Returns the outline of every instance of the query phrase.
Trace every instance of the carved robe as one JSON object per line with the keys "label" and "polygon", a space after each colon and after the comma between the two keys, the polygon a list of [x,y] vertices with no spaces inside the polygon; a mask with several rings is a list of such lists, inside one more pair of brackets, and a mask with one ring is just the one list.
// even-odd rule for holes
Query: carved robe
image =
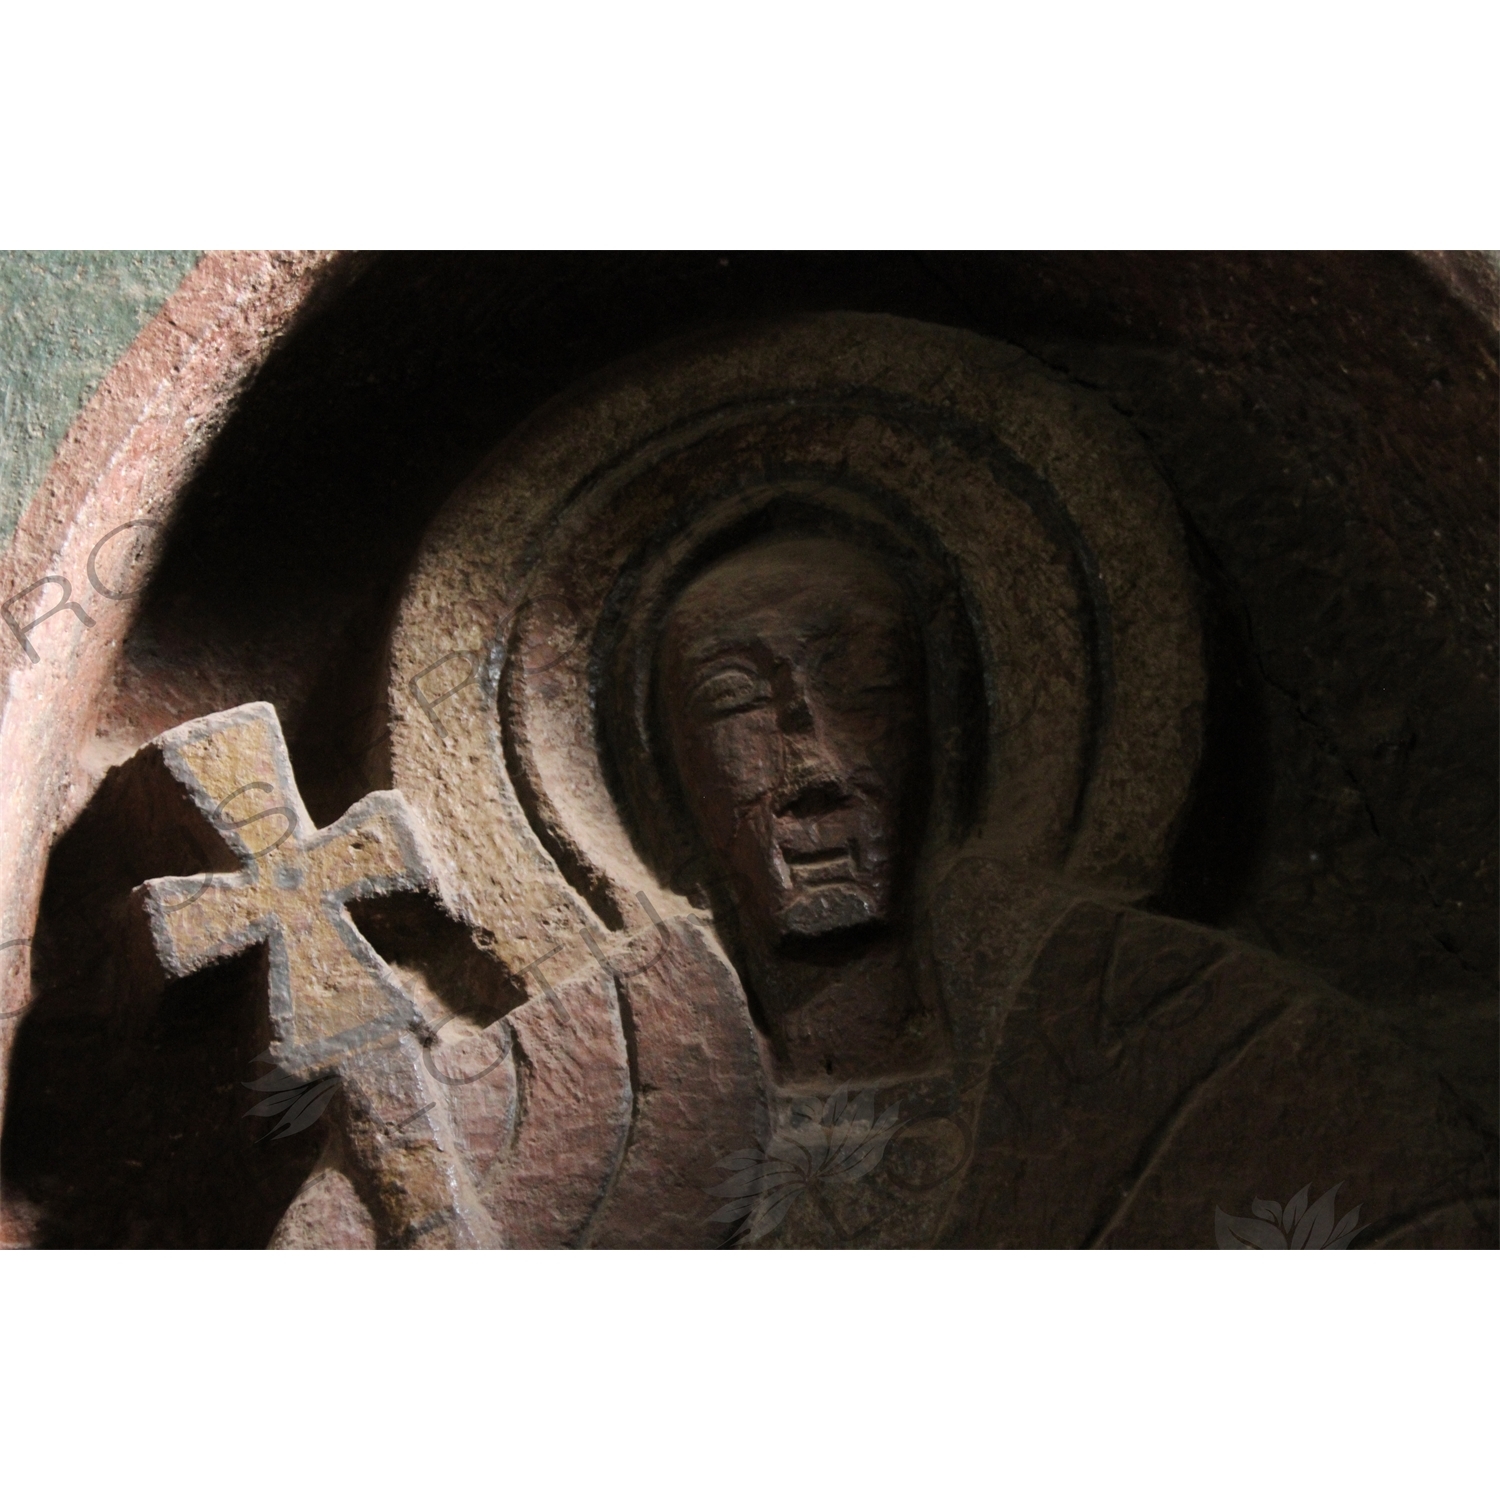
{"label": "carved robe", "polygon": [[[827,1225],[840,1218],[846,1243],[904,1243],[919,1224],[925,1243],[969,1247],[1212,1247],[1216,1209],[1246,1215],[1254,1199],[1288,1199],[1307,1183],[1316,1195],[1341,1183],[1340,1205],[1361,1208],[1356,1245],[1477,1247],[1495,1244],[1495,1145],[1465,1113],[1453,1092],[1406,1054],[1397,1039],[1349,998],[1219,933],[1095,899],[1078,899],[1060,914],[1005,1010],[998,1043],[967,1103],[952,1115],[963,1127],[966,1162],[949,1181],[923,1195],[901,1190],[904,1165],[891,1153],[869,1179],[835,1194]],[[841,1237],[805,1208],[790,1215],[788,1241],[832,1243]]]}
{"label": "carved robe", "polygon": [[[766,1245],[1064,1248],[1212,1247],[1216,1210],[1244,1215],[1253,1200],[1341,1186],[1339,1208],[1360,1208],[1355,1246],[1478,1247],[1495,1243],[1495,1149],[1443,1084],[1407,1057],[1396,1039],[1348,998],[1225,935],[1097,899],[1066,900],[1016,986],[983,988],[984,943],[971,946],[972,1009],[1004,1013],[992,1056],[955,1055],[951,1067],[918,1079],[867,1081],[894,1127],[874,1169],[839,1183],[810,1171]],[[642,971],[619,982],[585,974],[510,1015],[517,1070],[448,1092],[470,1142],[489,1142],[478,1154],[487,1204],[508,1244],[694,1246],[734,1241],[716,1192],[735,1153],[757,1155],[807,1090],[769,1087],[739,982],[693,920],[635,940]],[[316,1178],[284,1225],[278,1244],[374,1243],[373,1231],[350,1235],[348,1205]]]}

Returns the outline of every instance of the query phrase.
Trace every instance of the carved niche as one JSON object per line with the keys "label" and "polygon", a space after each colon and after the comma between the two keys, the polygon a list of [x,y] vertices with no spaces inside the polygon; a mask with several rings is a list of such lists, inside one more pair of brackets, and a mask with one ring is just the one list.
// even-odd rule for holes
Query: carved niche
{"label": "carved niche", "polygon": [[[1174,501],[1139,437],[1106,405],[1006,344],[921,322],[839,313],[687,340],[607,371],[536,412],[450,499],[429,527],[402,586],[383,659],[387,730],[362,757],[370,794],[321,831],[303,806],[272,705],[242,704],[168,731],[112,776],[100,805],[152,807],[166,866],[136,886],[122,987],[141,1016],[195,972],[255,950],[260,1087],[282,1109],[328,1107],[271,1242],[280,1246],[1201,1245],[1232,1234],[1230,1209],[1296,1179],[1341,1186],[1385,1244],[1412,1232],[1462,1244],[1484,1238],[1485,1141],[1395,1040],[1325,983],[1233,938],[1150,912],[1197,768],[1206,677],[1194,581]],[[1357,1231],[1326,1196],[1304,1214],[1306,1231],[1342,1243]],[[281,814],[263,844],[240,831]]]}

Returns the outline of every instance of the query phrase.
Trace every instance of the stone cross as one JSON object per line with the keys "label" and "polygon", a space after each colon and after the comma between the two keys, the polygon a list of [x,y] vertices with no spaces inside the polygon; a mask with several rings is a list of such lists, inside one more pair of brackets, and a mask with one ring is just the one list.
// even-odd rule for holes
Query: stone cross
{"label": "stone cross", "polygon": [[158,961],[168,977],[179,978],[258,943],[268,945],[270,1057],[291,1084],[334,1074],[341,1082],[344,1140],[387,1244],[429,1248],[490,1245],[497,1241],[455,1142],[444,1102],[423,1065],[416,1009],[345,909],[350,901],[433,885],[418,822],[399,792],[370,793],[326,829],[315,828],[297,789],[279,719],[270,703],[252,703],[181,725],[154,741],[167,770],[242,862],[238,872],[152,879],[137,891]]}

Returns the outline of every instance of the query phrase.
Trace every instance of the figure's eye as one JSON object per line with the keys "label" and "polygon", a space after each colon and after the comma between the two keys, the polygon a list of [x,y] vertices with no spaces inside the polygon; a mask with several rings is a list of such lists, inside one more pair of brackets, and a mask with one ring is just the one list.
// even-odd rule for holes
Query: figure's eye
{"label": "figure's eye", "polygon": [[690,704],[695,715],[707,719],[715,719],[752,709],[770,701],[770,685],[757,675],[740,668],[727,668],[716,672],[699,684],[691,693]]}
{"label": "figure's eye", "polygon": [[909,690],[911,679],[910,664],[898,649],[863,644],[853,649],[846,643],[838,643],[825,652],[817,664],[817,677],[822,691],[833,701],[852,709],[884,704],[889,699],[903,695]]}

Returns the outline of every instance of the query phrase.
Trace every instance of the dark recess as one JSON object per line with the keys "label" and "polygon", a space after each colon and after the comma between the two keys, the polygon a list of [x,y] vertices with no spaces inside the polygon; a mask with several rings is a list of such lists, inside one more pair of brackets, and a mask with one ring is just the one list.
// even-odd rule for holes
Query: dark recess
{"label": "dark recess", "polygon": [[[1157,909],[1240,932],[1327,976],[1433,1054],[1467,1107],[1494,1126],[1496,1086],[1496,340],[1479,292],[1465,298],[1415,257],[1395,254],[724,254],[387,254],[356,259],[320,307],[267,363],[196,476],[127,649],[201,713],[268,696],[283,714],[308,806],[325,823],[381,777],[369,713],[384,615],[422,530],[453,486],[530,411],[600,365],[683,332],[800,310],[861,308],[964,326],[1018,343],[1111,402],[1145,438],[1183,510],[1202,582],[1211,683],[1205,760]],[[253,960],[223,966],[175,990],[145,1033],[119,1040],[109,966],[90,955],[124,891],[88,872],[102,845],[86,814],[53,854],[37,943],[38,1003],[18,1038],[3,1144],[5,1176],[42,1207],[50,1244],[261,1244],[316,1148],[316,1134],[250,1145]]]}

